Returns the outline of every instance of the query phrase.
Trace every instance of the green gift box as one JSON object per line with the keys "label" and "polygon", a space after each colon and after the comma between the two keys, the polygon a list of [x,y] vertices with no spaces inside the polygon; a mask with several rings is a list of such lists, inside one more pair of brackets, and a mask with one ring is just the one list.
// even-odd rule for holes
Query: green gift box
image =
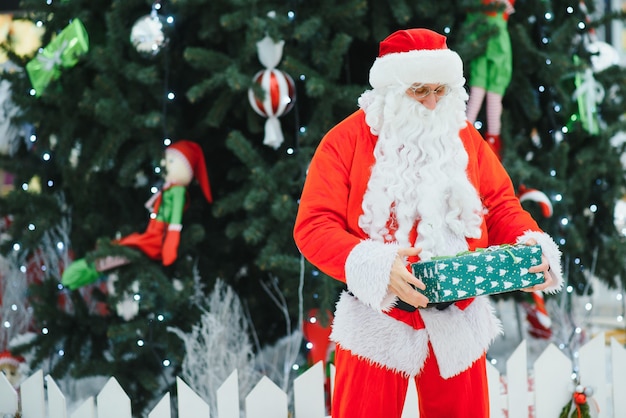
{"label": "green gift box", "polygon": [[451,302],[483,295],[489,295],[513,291],[533,286],[544,282],[543,273],[529,273],[528,268],[541,264],[542,251],[540,245],[503,245],[461,253],[455,256],[435,258],[428,261],[423,261],[411,264],[413,274],[425,284],[426,290],[417,289],[429,298],[429,303]]}
{"label": "green gift box", "polygon": [[67,26],[42,50],[30,61],[26,65],[26,70],[32,85],[35,90],[35,95],[40,96],[51,81],[58,78],[60,76],[62,68],[68,68],[73,66],[79,61],[79,57],[88,52],[89,46],[88,35],[82,22],[78,19],[74,19],[71,24]]}

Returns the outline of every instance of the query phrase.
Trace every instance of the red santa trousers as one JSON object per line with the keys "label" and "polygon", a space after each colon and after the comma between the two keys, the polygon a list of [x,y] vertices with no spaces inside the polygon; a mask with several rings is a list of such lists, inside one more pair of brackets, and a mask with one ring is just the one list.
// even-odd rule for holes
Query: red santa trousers
{"label": "red santa trousers", "polygon": [[[332,405],[332,418],[401,418],[408,386],[408,379],[401,374],[381,367],[354,355],[349,351],[336,346],[336,370],[335,384]],[[488,385],[486,373],[485,354],[460,374],[448,379],[442,379],[432,348],[429,343],[429,353],[421,373],[415,378],[418,394],[420,418],[489,418],[489,406]]]}

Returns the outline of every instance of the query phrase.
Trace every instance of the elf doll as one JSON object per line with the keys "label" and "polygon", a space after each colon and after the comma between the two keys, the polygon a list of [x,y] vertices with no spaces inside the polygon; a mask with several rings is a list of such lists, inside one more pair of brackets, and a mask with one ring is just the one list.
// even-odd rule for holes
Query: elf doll
{"label": "elf doll", "polygon": [[[176,259],[182,225],[182,217],[187,205],[187,187],[195,177],[207,201],[212,204],[212,196],[203,153],[201,148],[197,143],[186,140],[180,140],[166,148],[164,161],[162,163],[165,167],[165,183],[161,191],[157,193],[146,203],[146,207],[151,211],[150,220],[146,229],[143,233],[133,233],[115,242],[122,245],[139,249],[151,259],[162,262],[163,266],[170,266]],[[71,289],[75,289],[79,287],[96,281],[102,272],[129,263],[124,257],[106,257],[89,264],[85,259],[76,260],[63,273],[62,284]]]}
{"label": "elf doll", "polygon": [[[484,137],[500,160],[502,155],[501,130],[502,99],[511,80],[512,72],[512,48],[507,26],[508,18],[514,11],[514,0],[481,0],[486,5],[501,3],[505,7],[503,11],[493,12],[487,12],[487,24],[496,28],[497,34],[491,36],[488,41],[485,53],[477,58],[470,62],[470,75],[469,79],[470,93],[467,105],[467,119],[474,124],[486,96],[486,111],[487,127]],[[475,14],[468,14],[468,21],[476,20],[479,16]]]}
{"label": "elf doll", "polygon": [[166,182],[161,192],[157,193],[146,203],[146,207],[151,211],[150,221],[145,232],[141,234],[134,233],[118,241],[122,245],[138,248],[149,257],[155,260],[162,261],[163,265],[170,266],[176,259],[182,225],[182,215],[187,205],[187,187],[195,177],[199,184],[207,201],[212,204],[212,197],[203,154],[199,144],[183,140],[175,143],[166,149],[164,163],[166,170],[165,178]]}
{"label": "elf doll", "polygon": [[10,351],[4,350],[6,351],[0,352],[0,372],[4,374],[11,385],[17,390],[22,380],[22,367],[25,361],[23,357],[13,355]]}

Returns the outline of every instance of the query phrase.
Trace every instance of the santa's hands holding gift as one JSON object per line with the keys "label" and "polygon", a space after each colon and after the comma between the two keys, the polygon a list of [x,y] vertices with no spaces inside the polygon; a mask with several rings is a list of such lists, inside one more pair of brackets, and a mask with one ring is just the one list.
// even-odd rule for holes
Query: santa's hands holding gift
{"label": "santa's hands holding gift", "polygon": [[[532,287],[520,289],[522,291],[526,292],[543,291],[543,290],[555,287],[557,284],[556,278],[552,275],[550,265],[548,260],[546,256],[542,254],[541,264],[530,268],[528,273],[543,273],[545,280],[543,283],[532,286]],[[532,246],[537,244],[536,240],[530,238],[524,245]]]}
{"label": "santa's hands holding gift", "polygon": [[410,270],[406,265],[406,261],[419,255],[423,249],[411,247],[398,249],[397,255],[391,267],[389,279],[388,291],[399,298],[399,304],[407,304],[417,308],[422,308],[435,305],[441,309],[456,301],[480,296],[514,291],[535,292],[557,288],[558,281],[551,272],[549,259],[542,251],[534,237],[516,245],[504,245],[462,252],[453,257],[436,257],[431,260],[412,263]]}
{"label": "santa's hands holding gift", "polygon": [[414,276],[406,267],[405,262],[405,257],[417,256],[422,251],[421,248],[408,247],[398,249],[398,254],[392,265],[388,290],[397,296],[401,300],[414,307],[426,307],[429,301],[425,295],[417,291],[415,288],[425,290],[425,284]]}

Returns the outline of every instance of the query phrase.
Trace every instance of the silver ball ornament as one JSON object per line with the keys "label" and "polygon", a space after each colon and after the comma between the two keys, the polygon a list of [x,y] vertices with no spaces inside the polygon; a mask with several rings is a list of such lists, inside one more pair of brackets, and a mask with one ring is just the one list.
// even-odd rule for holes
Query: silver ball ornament
{"label": "silver ball ornament", "polygon": [[137,51],[141,54],[147,56],[152,56],[156,55],[167,45],[168,39],[164,31],[166,26],[166,22],[164,18],[155,12],[150,14],[143,16],[136,21],[131,29],[130,40]]}

